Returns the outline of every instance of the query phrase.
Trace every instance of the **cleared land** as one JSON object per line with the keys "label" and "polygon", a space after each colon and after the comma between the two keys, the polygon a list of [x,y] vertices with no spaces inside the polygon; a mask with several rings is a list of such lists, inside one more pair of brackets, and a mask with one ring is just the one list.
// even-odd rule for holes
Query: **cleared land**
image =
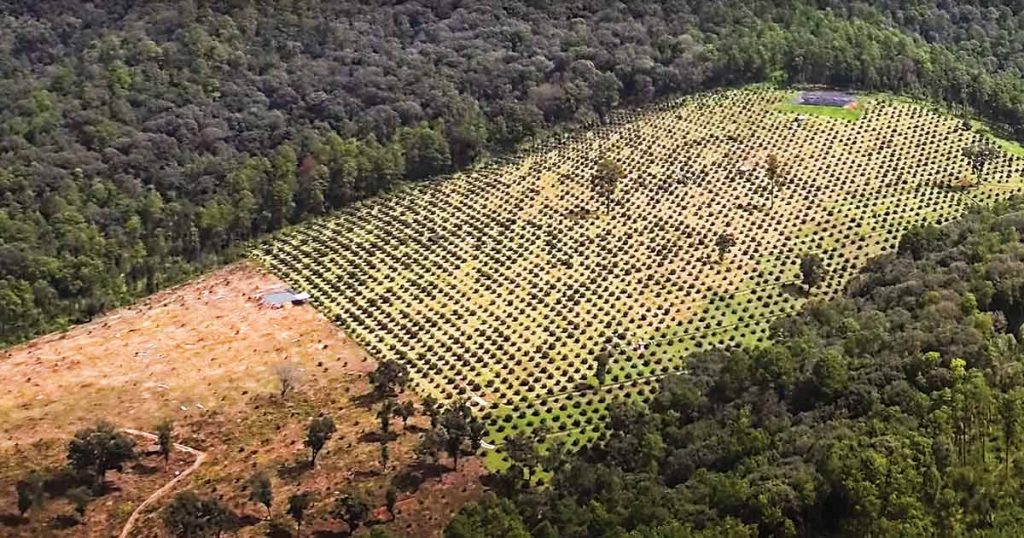
{"label": "cleared land", "polygon": [[[766,89],[746,89],[695,96],[643,111],[620,114],[611,124],[512,160],[361,204],[349,211],[286,231],[253,253],[294,287],[311,293],[317,306],[376,357],[397,359],[409,364],[420,392],[448,398],[466,397],[488,411],[491,440],[498,443],[510,432],[545,425],[575,445],[600,434],[605,405],[615,397],[643,398],[652,393],[659,376],[682,368],[687,351],[765,342],[769,321],[797,309],[808,297],[798,286],[800,254],[817,253],[824,259],[828,277],[811,295],[830,295],[869,258],[895,246],[901,232],[913,224],[948,221],[974,205],[1021,191],[1021,159],[1003,152],[986,165],[980,184],[964,192],[951,187],[964,177],[975,178],[963,149],[989,138],[963,129],[960,121],[916,105],[875,96],[856,122],[815,114],[802,123],[780,107],[792,94]],[[593,193],[590,181],[603,158],[617,163],[626,172],[608,209]],[[595,356],[609,348],[614,354],[605,387],[594,388]],[[773,198],[766,171],[769,154],[780,157],[783,180]],[[736,242],[720,259],[715,239],[729,233]],[[500,464],[500,453],[491,453],[489,463]]]}
{"label": "cleared land", "polygon": [[[136,506],[194,461],[194,456],[177,452],[166,469],[158,456],[149,454],[122,473],[110,473],[107,493],[89,504],[85,524],[72,526],[71,505],[62,499],[52,500],[25,521],[16,516],[14,484],[29,468],[53,468],[63,464],[67,438],[77,429],[104,418],[119,426],[149,431],[164,417],[174,420],[180,443],[207,452],[207,460],[180,488],[220,497],[243,516],[240,536],[263,536],[263,508],[247,502],[244,481],[259,468],[270,472],[275,484],[275,512],[283,512],[287,495],[302,490],[316,494],[309,531],[342,529],[326,515],[335,493],[351,486],[367,493],[374,507],[383,506],[384,489],[393,478],[401,487],[398,518],[387,524],[400,535],[415,527],[426,535],[437,535],[456,505],[479,493],[480,462],[472,461],[439,479],[440,469],[414,465],[412,451],[425,418],[411,420],[408,434],[397,424],[398,439],[392,443],[390,471],[382,473],[378,462],[379,444],[368,439],[378,426],[375,411],[360,397],[369,391],[366,373],[375,366],[360,348],[310,306],[273,309],[261,305],[256,295],[285,286],[281,281],[250,263],[233,265],[186,285],[159,294],[135,306],[119,310],[92,323],[6,350],[0,360],[0,378],[11,381],[0,387],[0,493],[0,536],[116,536]],[[301,465],[308,453],[302,445],[308,419],[321,411],[331,415],[340,428],[311,472]],[[284,402],[278,400],[272,366],[286,360],[305,370],[305,383]],[[137,524],[134,536],[163,536],[157,513],[149,510]],[[153,444],[139,439],[139,447],[145,451]],[[170,497],[154,504],[154,511],[163,507]]]}

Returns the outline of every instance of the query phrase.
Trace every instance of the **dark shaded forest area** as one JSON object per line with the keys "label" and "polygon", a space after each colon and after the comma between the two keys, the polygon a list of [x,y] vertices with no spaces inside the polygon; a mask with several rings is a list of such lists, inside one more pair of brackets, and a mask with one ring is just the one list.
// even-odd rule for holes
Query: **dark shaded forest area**
{"label": "dark shaded forest area", "polygon": [[355,1],[81,2],[0,0],[0,235],[0,342],[12,342],[87,319],[104,310],[159,289],[236,255],[242,242],[309,217],[340,208],[406,180],[422,180],[466,166],[484,156],[508,151],[555,126],[600,121],[614,106],[642,104],[660,96],[751,82],[820,83],[899,92],[968,106],[1010,135],[1020,137],[1024,110],[1022,8],[1013,2],[690,1],[453,1],[369,2]]}
{"label": "dark shaded forest area", "polygon": [[[664,378],[658,396],[648,405],[613,403],[606,439],[570,457],[557,442],[542,453],[528,443],[505,442],[515,464],[495,478],[498,493],[462,510],[447,530],[448,538],[629,536],[638,538],[776,536],[1020,536],[1024,529],[1024,353],[1016,338],[1024,316],[1024,202],[1020,199],[993,209],[980,209],[948,227],[915,228],[902,239],[898,253],[879,257],[850,283],[844,298],[809,304],[800,314],[773,324],[773,344],[761,349],[705,352],[689,358],[690,371]],[[546,487],[527,486],[525,478],[540,468],[551,474]]]}

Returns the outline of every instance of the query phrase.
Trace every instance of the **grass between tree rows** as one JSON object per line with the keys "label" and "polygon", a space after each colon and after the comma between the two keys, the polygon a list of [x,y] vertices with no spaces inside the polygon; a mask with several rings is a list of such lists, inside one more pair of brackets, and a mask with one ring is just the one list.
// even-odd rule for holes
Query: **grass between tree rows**
{"label": "grass between tree rows", "polygon": [[[252,253],[297,289],[310,292],[316,305],[379,359],[391,358],[409,365],[417,390],[444,399],[467,398],[487,414],[490,441],[499,444],[509,434],[543,426],[576,447],[602,433],[602,408],[614,397],[648,397],[659,376],[685,368],[685,352],[766,343],[770,320],[795,312],[808,298],[832,296],[869,258],[894,248],[902,232],[913,225],[948,222],[974,204],[1003,198],[1021,190],[1022,161],[1013,153],[997,152],[979,168],[965,155],[969,147],[992,142],[986,133],[965,131],[956,118],[904,101],[871,96],[870,110],[856,121],[835,122],[832,108],[796,124],[786,104],[791,92],[754,88],[691,96],[643,110],[619,112],[607,126],[528,150],[520,157],[364,203],[342,213],[285,231]],[[811,253],[823,260],[824,279],[809,292],[800,285],[799,259]],[[597,188],[610,169],[622,175],[608,191]],[[595,375],[601,354],[610,356],[600,384]],[[502,457],[491,454],[487,460],[493,466]]]}

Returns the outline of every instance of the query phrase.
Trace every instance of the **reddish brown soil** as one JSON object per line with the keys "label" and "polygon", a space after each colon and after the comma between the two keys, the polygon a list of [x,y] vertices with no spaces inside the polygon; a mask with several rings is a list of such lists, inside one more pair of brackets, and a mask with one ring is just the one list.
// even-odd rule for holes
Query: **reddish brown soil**
{"label": "reddish brown soil", "polygon": [[[55,529],[53,517],[72,512],[65,500],[53,500],[26,522],[15,517],[14,482],[30,468],[52,468],[62,463],[67,438],[77,429],[103,419],[120,426],[149,431],[163,419],[174,420],[178,442],[207,452],[209,459],[182,487],[220,498],[246,518],[238,536],[263,536],[265,509],[247,502],[246,479],[259,469],[272,474],[275,491],[274,513],[283,513],[290,493],[310,491],[316,499],[304,530],[342,531],[345,525],[331,521],[329,508],[338,492],[354,488],[365,494],[375,506],[382,506],[386,487],[396,477],[403,490],[393,523],[384,511],[379,518],[395,536],[437,536],[456,507],[479,494],[480,461],[468,457],[457,473],[430,473],[421,481],[412,455],[423,420],[413,419],[406,433],[398,420],[392,426],[398,438],[390,444],[390,469],[382,473],[379,462],[380,447],[373,434],[379,427],[366,376],[375,366],[362,349],[310,306],[271,308],[259,303],[259,294],[285,287],[278,279],[249,263],[240,262],[82,326],[6,350],[0,358],[0,379],[13,380],[0,386],[0,536],[112,536],[137,505],[169,479],[169,474],[131,469],[107,477],[113,491],[90,504],[85,522],[68,529]],[[307,452],[303,444],[307,422],[321,412],[333,417],[339,429],[311,471],[304,467]],[[281,400],[272,367],[284,361],[302,368],[304,380],[296,392]],[[164,499],[138,523],[136,536],[164,536],[159,511],[170,499]],[[192,459],[183,453],[174,457],[168,473],[186,468]],[[144,465],[154,465],[151,457],[142,459]]]}

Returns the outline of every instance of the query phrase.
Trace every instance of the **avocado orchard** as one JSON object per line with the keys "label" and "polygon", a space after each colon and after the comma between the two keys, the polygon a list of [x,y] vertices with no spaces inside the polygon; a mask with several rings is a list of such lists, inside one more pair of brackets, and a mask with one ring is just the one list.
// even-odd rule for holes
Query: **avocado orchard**
{"label": "avocado orchard", "polygon": [[[310,293],[315,304],[379,360],[394,359],[408,366],[414,388],[444,400],[463,397],[486,410],[490,441],[498,442],[511,433],[543,426],[575,447],[601,433],[608,403],[618,397],[647,399],[662,375],[685,368],[682,357],[695,350],[765,343],[770,320],[793,313],[808,297],[800,286],[800,257],[806,253],[821,256],[824,278],[810,295],[831,296],[871,257],[895,247],[901,233],[914,224],[947,222],[971,206],[1022,191],[1023,160],[1001,152],[987,160],[984,175],[969,189],[957,189],[957,181],[974,172],[963,150],[986,141],[984,135],[963,130],[960,121],[924,107],[883,97],[872,98],[858,122],[814,116],[802,121],[776,107],[789,93],[760,87],[690,96],[644,109],[615,112],[607,124],[562,140],[540,144],[511,159],[367,201],[329,217],[283,231],[252,253],[297,289]],[[595,194],[591,179],[610,162],[623,172],[609,200]],[[597,355],[611,351],[605,383],[599,387],[595,377]],[[723,254],[714,243],[724,233],[735,240]]]}

